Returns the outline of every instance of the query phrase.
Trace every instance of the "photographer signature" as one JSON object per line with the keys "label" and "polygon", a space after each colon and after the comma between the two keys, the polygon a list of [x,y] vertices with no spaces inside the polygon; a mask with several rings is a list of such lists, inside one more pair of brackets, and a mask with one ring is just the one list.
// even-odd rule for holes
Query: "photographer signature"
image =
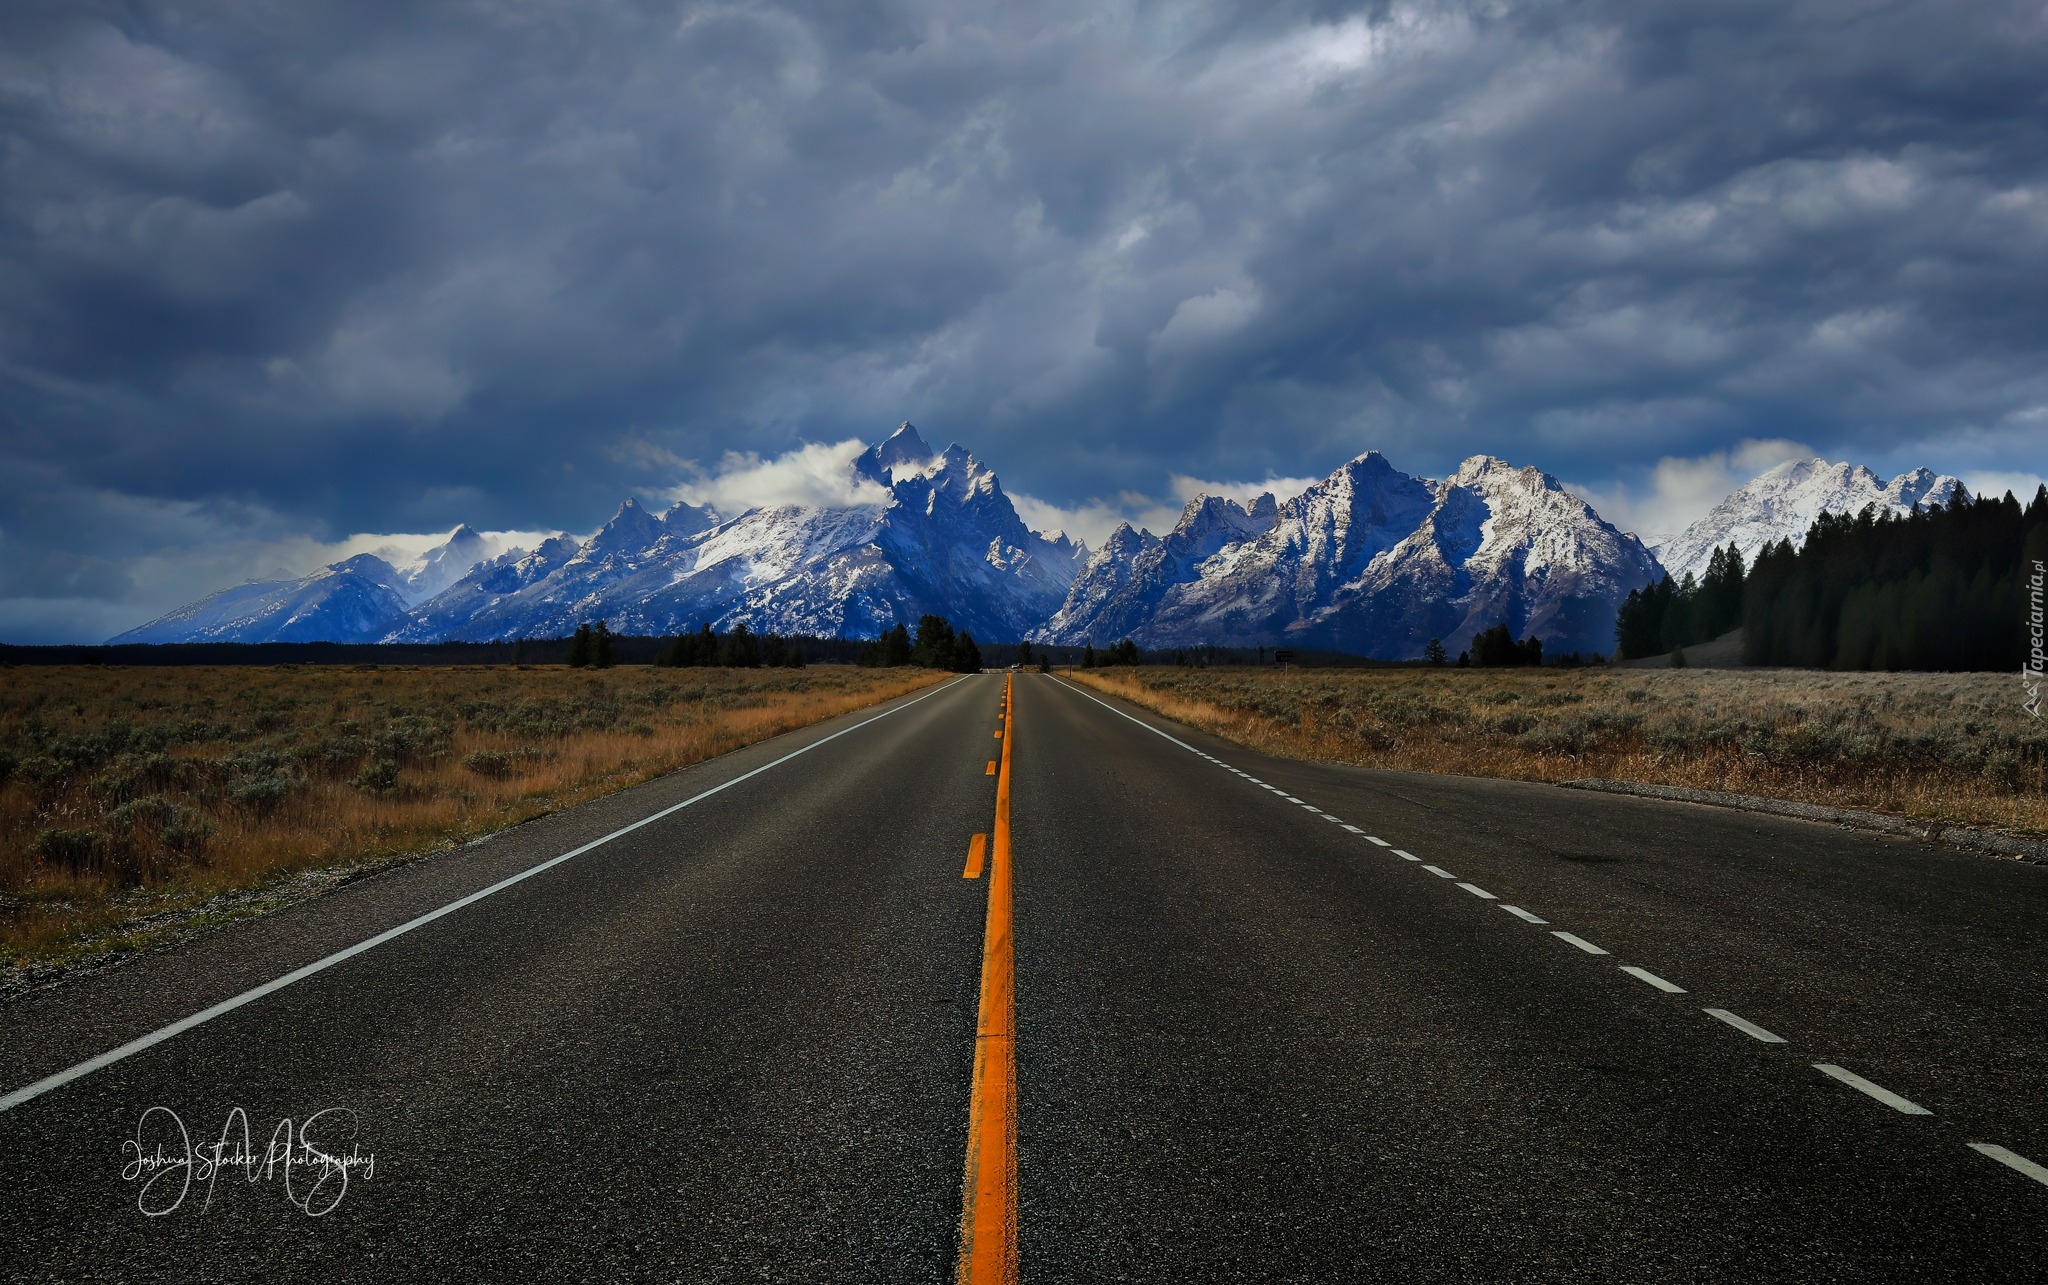
{"label": "photographer signature", "polygon": [[311,1218],[324,1216],[340,1205],[354,1177],[365,1181],[375,1176],[375,1154],[363,1155],[355,1142],[357,1113],[343,1109],[322,1109],[295,1126],[289,1117],[279,1122],[260,1152],[253,1147],[249,1119],[242,1107],[231,1108],[217,1141],[195,1145],[182,1119],[171,1109],[155,1105],[142,1114],[134,1138],[123,1143],[123,1181],[141,1183],[136,1205],[145,1216],[163,1217],[181,1208],[195,1186],[204,1186],[203,1212],[212,1205],[217,1181],[224,1173],[237,1171],[246,1183],[281,1181],[286,1200]]}

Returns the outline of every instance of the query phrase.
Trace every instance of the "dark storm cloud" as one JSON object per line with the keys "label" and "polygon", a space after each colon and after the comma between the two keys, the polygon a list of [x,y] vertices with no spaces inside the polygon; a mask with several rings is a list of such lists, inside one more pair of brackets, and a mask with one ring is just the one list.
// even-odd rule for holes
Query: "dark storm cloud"
{"label": "dark storm cloud", "polygon": [[[2048,135],[2042,11],[2028,4],[1676,3],[1649,5],[1074,5],[10,4],[0,20],[0,526],[16,564],[0,594],[0,635],[68,636],[131,623],[246,561],[187,551],[373,531],[592,526],[619,496],[681,481],[673,462],[879,432],[906,416],[974,447],[1017,489],[1061,505],[1131,489],[1159,496],[1168,471],[1213,478],[1314,474],[1370,445],[1421,471],[1484,449],[1598,486],[1751,437],[1791,438],[1880,467],[2048,471]],[[122,572],[137,558],[190,575]]]}

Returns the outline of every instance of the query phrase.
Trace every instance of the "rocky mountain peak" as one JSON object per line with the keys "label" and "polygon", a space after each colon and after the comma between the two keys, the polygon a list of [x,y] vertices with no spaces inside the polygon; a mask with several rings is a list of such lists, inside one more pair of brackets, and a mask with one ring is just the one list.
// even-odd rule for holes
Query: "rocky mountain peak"
{"label": "rocky mountain peak", "polygon": [[905,421],[885,440],[872,446],[854,461],[855,472],[885,486],[893,485],[893,473],[900,468],[922,465],[936,454],[911,423]]}

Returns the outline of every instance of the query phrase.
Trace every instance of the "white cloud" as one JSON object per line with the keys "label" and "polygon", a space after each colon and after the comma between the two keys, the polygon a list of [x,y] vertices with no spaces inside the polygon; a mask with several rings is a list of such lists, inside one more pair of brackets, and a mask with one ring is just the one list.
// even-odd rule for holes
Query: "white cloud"
{"label": "white cloud", "polygon": [[1235,481],[1208,481],[1176,473],[1169,476],[1169,500],[1127,490],[1108,500],[1092,498],[1077,505],[1059,506],[1026,494],[1010,493],[1019,514],[1030,528],[1043,532],[1063,531],[1097,548],[1122,522],[1162,535],[1176,524],[1187,502],[1199,496],[1224,496],[1246,506],[1261,494],[1270,493],[1283,503],[1321,479],[1268,476],[1263,482]]}
{"label": "white cloud", "polygon": [[855,438],[833,443],[808,443],[768,459],[751,452],[727,452],[714,469],[696,469],[697,477],[668,493],[671,498],[712,505],[729,516],[751,508],[790,504],[833,506],[889,503],[889,490],[853,472],[853,461],[869,447]]}
{"label": "white cloud", "polygon": [[1966,471],[1959,475],[1973,495],[1999,497],[2010,491],[2021,504],[2029,503],[2037,491],[2048,479],[2039,474],[2021,471]]}
{"label": "white cloud", "polygon": [[1604,518],[1624,531],[1634,531],[1651,545],[1676,535],[1733,491],[1770,468],[1788,460],[1810,458],[1816,454],[1810,446],[1783,439],[1745,439],[1732,448],[1692,457],[1667,456],[1657,461],[1644,487],[1631,487],[1619,481],[1606,490],[1573,484],[1567,488],[1589,502]]}
{"label": "white cloud", "polygon": [[1092,550],[1100,548],[1109,535],[1123,522],[1158,532],[1170,529],[1180,513],[1180,506],[1163,504],[1139,493],[1126,491],[1111,500],[1093,498],[1071,506],[1054,505],[1026,494],[1009,492],[1012,502],[1028,527],[1039,532],[1061,532],[1086,542]]}
{"label": "white cloud", "polygon": [[1261,494],[1271,493],[1277,501],[1283,502],[1300,494],[1322,479],[1310,477],[1278,477],[1271,474],[1262,482],[1238,481],[1207,481],[1176,473],[1170,476],[1171,492],[1184,503],[1199,496],[1222,495],[1246,506]]}

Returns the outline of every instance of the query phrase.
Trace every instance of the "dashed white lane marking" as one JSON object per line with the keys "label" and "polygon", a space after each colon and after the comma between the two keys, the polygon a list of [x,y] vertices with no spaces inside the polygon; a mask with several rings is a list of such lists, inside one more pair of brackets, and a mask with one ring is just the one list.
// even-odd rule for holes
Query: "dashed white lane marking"
{"label": "dashed white lane marking", "polygon": [[1824,1063],[1814,1063],[1814,1068],[1831,1077],[1858,1090],[1903,1114],[1914,1115],[1932,1115],[1932,1112],[1836,1064]]}
{"label": "dashed white lane marking", "polygon": [[1645,969],[1635,966],[1623,965],[1620,970],[1666,993],[1673,994],[1686,994],[1685,989],[1676,985]]}
{"label": "dashed white lane marking", "polygon": [[[1815,1063],[1813,1067],[1904,1114],[1932,1116],[1932,1112],[1835,1064]],[[1968,1147],[2047,1187],[2048,1168],[1996,1144],[1971,1142]],[[1224,762],[1188,746],[1197,755],[1254,784],[1261,786],[1382,847],[1392,848],[1388,841],[1369,834]],[[1763,1043],[1785,1043],[1784,1038],[1725,1009],[1707,1008],[1703,1012]],[[1547,925],[1548,921],[1520,907],[1498,901],[1494,895],[1473,884],[1460,881],[1457,886],[1481,898],[1494,901],[1503,910],[1530,924]],[[1667,993],[1684,994],[1685,990],[1640,967],[1624,965],[1621,970]],[[1590,954],[1606,956],[1609,952],[1571,933],[1554,930],[1553,935]],[[1185,743],[1125,713],[1125,717],[1184,747]],[[1424,866],[1432,873],[1451,880],[1456,877],[1436,866]],[[1402,849],[1392,849],[1394,854],[1419,863],[1420,858]]]}
{"label": "dashed white lane marking", "polygon": [[1786,1043],[1784,1038],[1725,1009],[1709,1008],[1702,1010],[1708,1015],[1762,1042],[1769,1043]]}
{"label": "dashed white lane marking", "polygon": [[[1088,698],[1251,783],[1271,791],[1382,847],[1392,848],[1391,844],[1335,817],[1181,741],[1167,733],[1090,696]],[[1813,1063],[1814,1068],[1905,1114],[1930,1116],[1934,1113],[1835,1064]],[[1996,1144],[1972,1142],[1968,1147],[2048,1187],[2048,1168]],[[1725,1009],[1707,1008],[1703,1012],[1763,1043],[1785,1043],[1785,1039]],[[1456,885],[1476,896],[1495,901],[1499,908],[1530,924],[1545,925],[1549,922],[1525,909],[1498,901],[1492,894],[1466,881]],[[1685,990],[1640,967],[1624,965],[1621,970],[1667,993],[1684,994]],[[1610,952],[1570,932],[1554,930],[1552,935],[1591,955],[1601,956]],[[1442,878],[1455,879],[1450,873],[1432,865],[1423,867]],[[1394,854],[1419,863],[1416,855],[1395,847]],[[14,1103],[0,1098],[0,1111]],[[77,1072],[93,1069],[90,1063]],[[131,1050],[116,1050],[116,1056]]]}
{"label": "dashed white lane marking", "polygon": [[1972,1149],[2044,1185],[2048,1185],[2048,1168],[2034,1162],[2003,1147],[1992,1144],[1972,1142],[1967,1145]]}

